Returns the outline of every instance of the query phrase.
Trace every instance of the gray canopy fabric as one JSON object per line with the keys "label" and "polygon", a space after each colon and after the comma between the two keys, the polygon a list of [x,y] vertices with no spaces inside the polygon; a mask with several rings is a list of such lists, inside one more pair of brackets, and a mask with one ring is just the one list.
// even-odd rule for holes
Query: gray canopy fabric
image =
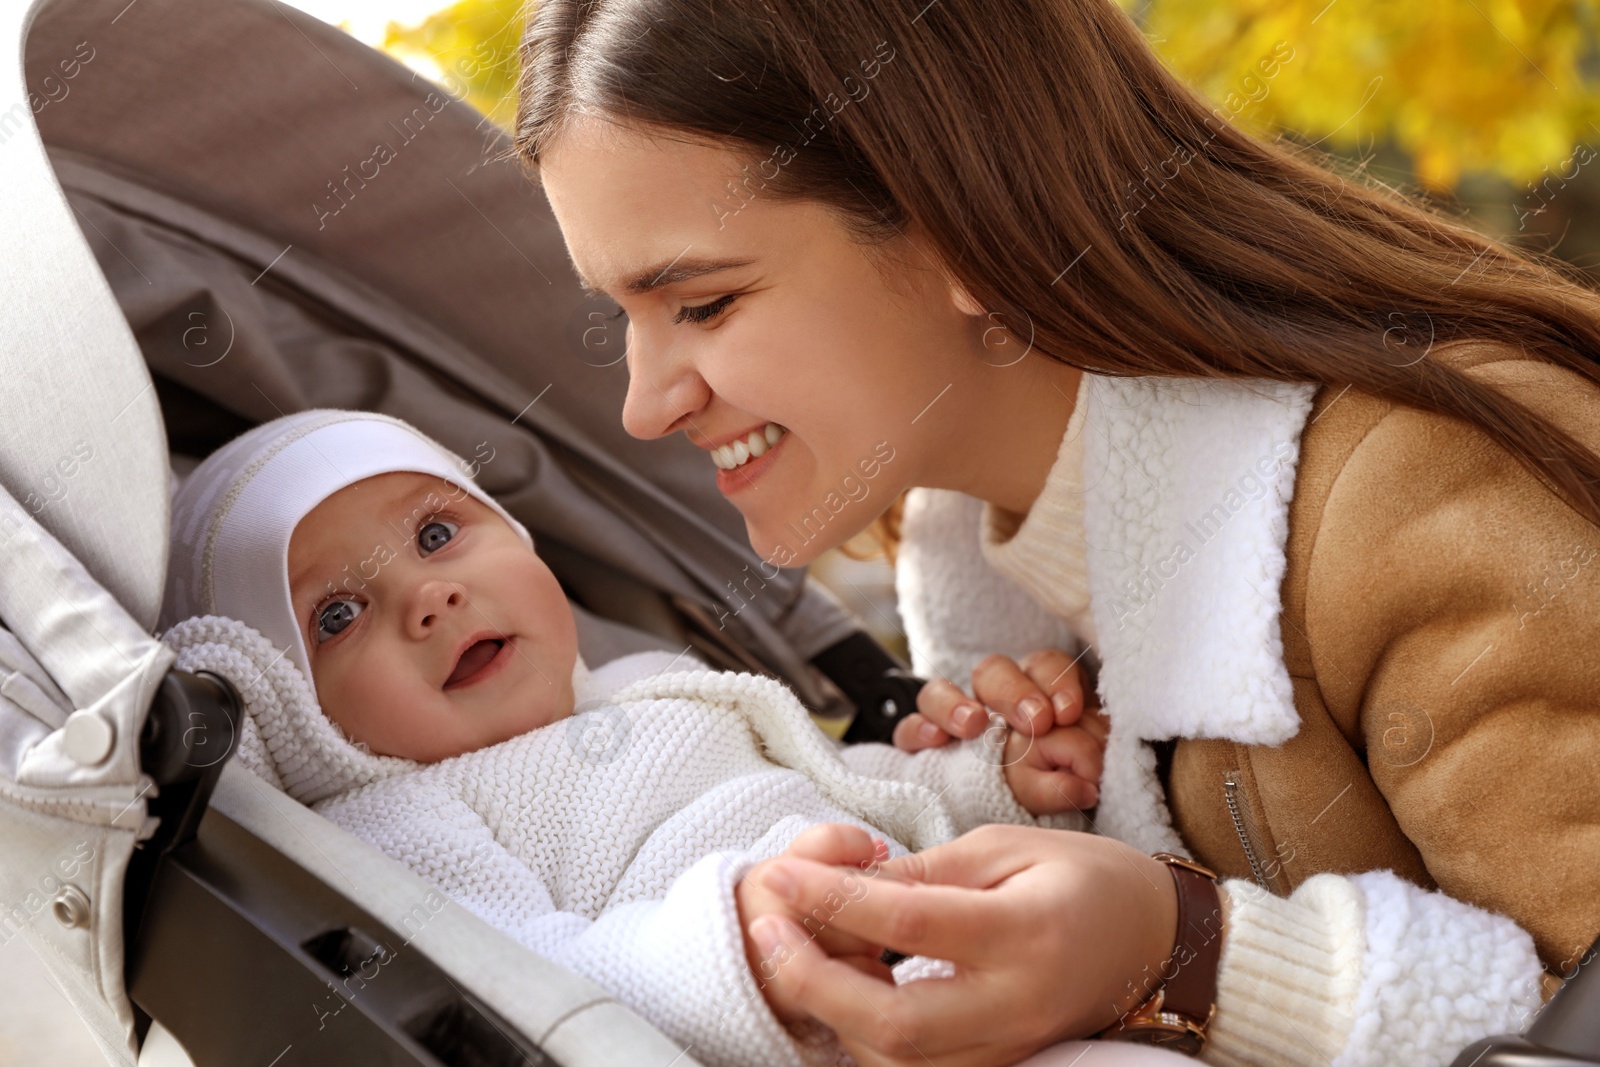
{"label": "gray canopy fabric", "polygon": [[28,513],[39,517],[143,626],[154,625],[163,586],[167,535],[166,452],[156,398],[133,337],[55,180],[35,126],[35,108],[65,107],[45,96],[44,72],[61,75],[60,65],[75,62],[71,47],[57,56],[58,45],[26,79],[19,61],[34,5],[18,0],[0,2],[0,27],[11,44],[0,64],[0,188],[5,191],[0,228],[5,267],[0,273],[0,340],[3,344],[4,413],[0,415],[0,478]]}
{"label": "gray canopy fabric", "polygon": [[[0,34],[13,45],[0,56],[0,242],[7,266],[0,273],[0,381],[4,382],[0,459],[0,621],[0,848],[0,931],[27,939],[57,977],[104,1049],[127,1063],[134,1017],[122,986],[121,901],[123,874],[136,838],[145,828],[145,790],[136,741],[153,685],[169,667],[173,655],[144,631],[155,621],[163,583],[167,533],[167,458],[157,403],[137,346],[56,182],[38,135],[20,56],[33,8],[13,0],[0,5]],[[64,894],[70,883],[91,909],[81,920]],[[69,922],[51,920],[58,905]]]}
{"label": "gray canopy fabric", "polygon": [[[353,405],[399,414],[482,464],[480,480],[532,529],[561,578],[589,608],[663,637],[697,618],[702,642],[722,635],[820,704],[821,694],[805,660],[855,629],[851,618],[794,572],[760,578],[737,515],[716,493],[711,465],[684,441],[636,442],[618,424],[626,376],[576,286],[544,198],[506,157],[506,140],[468,107],[329,27],[271,0],[0,0],[0,33],[13,44],[0,60],[0,381],[0,799],[0,929],[30,939],[114,1063],[135,1061],[133,1011],[123,987],[122,884],[130,853],[152,830],[137,744],[154,688],[172,655],[151,637],[165,574],[169,442],[197,455],[250,424],[310,405]],[[429,952],[460,981],[574,1066],[659,1059],[665,1040],[604,995],[462,916],[440,926]],[[339,875],[376,916],[389,916],[417,893],[395,866],[304,809],[280,803],[244,770],[229,767],[213,804],[333,885]]]}

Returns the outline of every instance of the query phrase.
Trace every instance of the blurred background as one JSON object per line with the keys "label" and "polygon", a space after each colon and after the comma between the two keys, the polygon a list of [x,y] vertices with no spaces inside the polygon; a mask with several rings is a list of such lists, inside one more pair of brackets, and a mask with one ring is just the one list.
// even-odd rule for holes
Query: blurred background
{"label": "blurred background", "polygon": [[[1485,232],[1529,249],[1556,254],[1600,281],[1600,8],[1600,0],[1308,0],[1121,0],[1171,67],[1237,122],[1261,134],[1282,136],[1320,147],[1380,181],[1430,198]],[[299,0],[296,4],[469,99],[494,122],[509,126],[524,0],[466,0],[444,7],[436,0]],[[0,944],[0,1064],[96,1065],[102,1062],[87,1034],[20,939]],[[874,546],[867,540],[821,559],[812,572],[837,592],[884,643],[905,654],[887,562],[869,557]]]}
{"label": "blurred background", "polygon": [[[1174,70],[1250,130],[1315,145],[1351,161],[1387,183],[1419,192],[1466,214],[1484,231],[1556,254],[1592,272],[1600,267],[1600,183],[1591,174],[1589,146],[1600,144],[1600,0],[1433,0],[1423,3],[1362,0],[1118,0],[1144,28],[1152,44]],[[525,0],[464,0],[440,9],[429,0],[299,0],[296,4],[467,97],[501,126],[509,126],[514,111],[515,51]],[[1277,59],[1275,73],[1262,75],[1264,59]]]}

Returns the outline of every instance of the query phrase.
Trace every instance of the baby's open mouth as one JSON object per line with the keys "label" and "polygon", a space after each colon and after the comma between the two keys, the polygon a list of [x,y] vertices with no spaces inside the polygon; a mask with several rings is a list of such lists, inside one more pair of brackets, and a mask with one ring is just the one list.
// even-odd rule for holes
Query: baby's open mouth
{"label": "baby's open mouth", "polygon": [[450,675],[445,682],[446,688],[460,684],[470,679],[494,660],[506,643],[504,639],[484,639],[476,642],[465,649]]}

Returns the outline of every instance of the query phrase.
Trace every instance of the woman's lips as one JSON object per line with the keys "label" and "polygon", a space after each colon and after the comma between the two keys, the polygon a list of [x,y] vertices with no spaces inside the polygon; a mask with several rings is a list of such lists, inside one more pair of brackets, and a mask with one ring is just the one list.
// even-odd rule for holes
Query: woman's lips
{"label": "woman's lips", "polygon": [[475,684],[499,672],[513,653],[509,639],[484,639],[476,642],[465,650],[444,685],[447,690],[461,688]]}
{"label": "woman's lips", "polygon": [[762,476],[785,451],[793,436],[792,431],[785,431],[777,442],[769,447],[762,456],[752,459],[731,470],[717,469],[716,479],[719,490],[727,497],[751,487],[755,480]]}

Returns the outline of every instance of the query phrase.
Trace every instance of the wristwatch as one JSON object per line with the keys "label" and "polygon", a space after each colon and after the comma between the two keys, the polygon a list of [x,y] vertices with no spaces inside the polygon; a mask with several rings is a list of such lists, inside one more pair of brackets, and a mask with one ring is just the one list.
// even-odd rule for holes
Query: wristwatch
{"label": "wristwatch", "polygon": [[1177,933],[1171,957],[1162,966],[1160,985],[1149,998],[1099,1034],[1097,1038],[1154,1045],[1195,1057],[1205,1048],[1208,1027],[1214,1015],[1222,936],[1221,904],[1216,874],[1202,865],[1164,851],[1152,857],[1168,865],[1177,887]]}

